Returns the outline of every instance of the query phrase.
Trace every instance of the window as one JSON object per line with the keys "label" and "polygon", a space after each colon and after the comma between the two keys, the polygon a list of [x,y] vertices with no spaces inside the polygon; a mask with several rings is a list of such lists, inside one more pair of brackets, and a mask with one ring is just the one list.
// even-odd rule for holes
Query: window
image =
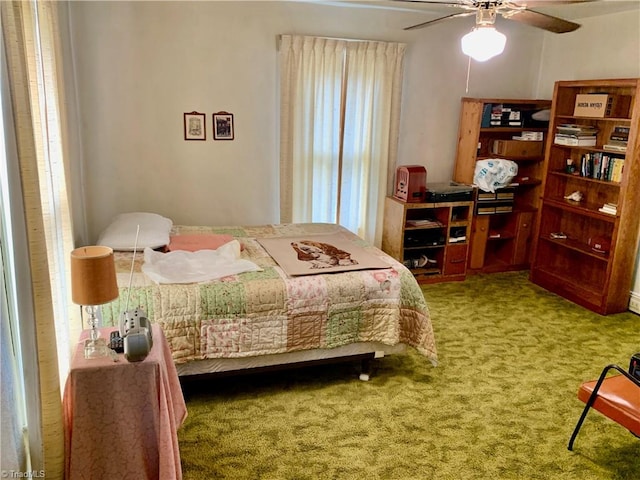
{"label": "window", "polygon": [[[28,457],[34,470],[40,470],[46,465],[48,477],[61,477],[64,465],[63,425],[61,411],[61,385],[67,376],[71,345],[70,322],[79,316],[67,307],[71,304],[67,278],[69,255],[73,245],[66,185],[65,144],[65,102],[59,86],[64,84],[56,54],[60,49],[58,3],[31,1],[21,2],[0,2],[3,29],[2,88],[3,112],[10,106],[13,114],[5,117],[4,133],[7,159],[3,161],[9,180],[3,187],[3,253],[14,252],[3,257],[3,272],[7,289],[9,314],[15,303],[16,332],[12,336],[13,341],[19,337],[22,356],[27,423]],[[11,203],[11,210],[6,206],[6,197]]]}
{"label": "window", "polygon": [[369,242],[380,246],[382,233],[382,214],[389,176],[395,165],[404,51],[405,44],[368,41],[353,41],[312,37],[282,35],[280,49],[281,99],[281,222],[322,222],[339,223]]}
{"label": "window", "polygon": [[[2,445],[2,454],[1,463],[4,470],[20,472],[27,471],[30,463],[28,449],[23,440],[23,433],[27,428],[25,393],[18,324],[17,320],[18,302],[15,273],[16,263],[11,240],[12,236],[9,187],[10,173],[8,169],[4,131],[4,107],[0,119],[0,372],[1,382],[0,397],[1,415],[3,419],[2,437],[0,441]],[[6,84],[5,74],[4,55],[2,55],[2,88],[0,99],[5,99],[4,88]]]}

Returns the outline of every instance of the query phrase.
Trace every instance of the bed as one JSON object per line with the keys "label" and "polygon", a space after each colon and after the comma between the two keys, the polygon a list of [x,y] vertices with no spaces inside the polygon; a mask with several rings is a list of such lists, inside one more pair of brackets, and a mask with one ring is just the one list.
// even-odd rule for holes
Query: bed
{"label": "bed", "polygon": [[[174,238],[184,235],[229,235],[242,244],[241,258],[254,262],[261,270],[232,275],[201,283],[157,284],[142,271],[143,257],[139,252],[132,265],[132,252],[115,251],[116,269],[120,295],[118,299],[102,307],[103,325],[117,325],[119,316],[127,308],[143,308],[151,322],[160,324],[169,343],[180,376],[229,372],[245,372],[285,365],[357,358],[364,360],[402,352],[408,347],[414,349],[435,365],[438,359],[428,308],[422,292],[414,277],[404,265],[338,225],[313,223],[231,227],[173,226],[171,233]],[[364,269],[296,276],[288,275],[263,246],[264,239],[301,237],[333,235],[377,258],[386,268]],[[367,379],[369,374],[365,370],[360,378]]]}

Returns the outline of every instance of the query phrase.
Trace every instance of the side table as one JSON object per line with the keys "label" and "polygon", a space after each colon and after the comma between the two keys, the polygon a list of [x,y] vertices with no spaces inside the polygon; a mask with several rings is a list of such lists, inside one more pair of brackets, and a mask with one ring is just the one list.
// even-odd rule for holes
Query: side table
{"label": "side table", "polygon": [[[159,325],[152,325],[153,346],[147,357],[141,362],[129,363],[121,353],[116,362],[112,358],[84,359],[82,337],[75,352],[65,387],[63,402],[65,426],[65,476],[68,480],[85,479],[130,478],[155,480],[160,479],[182,479],[177,430],[188,415],[176,370],[166,338]],[[100,334],[107,339],[113,328],[103,328]]]}

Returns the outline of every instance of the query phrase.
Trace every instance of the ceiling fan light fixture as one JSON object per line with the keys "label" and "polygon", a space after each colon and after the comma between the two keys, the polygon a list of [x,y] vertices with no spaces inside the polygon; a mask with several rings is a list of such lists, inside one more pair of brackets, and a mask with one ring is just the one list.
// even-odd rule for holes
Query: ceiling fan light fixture
{"label": "ceiling fan light fixture", "polygon": [[495,29],[494,25],[478,25],[461,39],[462,52],[477,61],[482,62],[501,54],[504,50],[506,43],[506,36]]}

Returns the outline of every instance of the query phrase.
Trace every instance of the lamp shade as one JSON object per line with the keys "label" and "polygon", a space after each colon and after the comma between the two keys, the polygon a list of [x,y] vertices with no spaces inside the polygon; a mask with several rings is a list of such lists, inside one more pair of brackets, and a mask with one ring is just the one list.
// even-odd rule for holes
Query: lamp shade
{"label": "lamp shade", "polygon": [[484,26],[481,25],[473,28],[471,32],[465,35],[461,40],[461,45],[463,53],[478,61],[482,62],[501,54],[504,50],[506,43],[506,36],[490,25]]}
{"label": "lamp shade", "polygon": [[72,301],[77,304],[86,306],[99,305],[115,300],[119,295],[116,279],[113,249],[103,246],[86,246],[75,249],[71,253]]}

